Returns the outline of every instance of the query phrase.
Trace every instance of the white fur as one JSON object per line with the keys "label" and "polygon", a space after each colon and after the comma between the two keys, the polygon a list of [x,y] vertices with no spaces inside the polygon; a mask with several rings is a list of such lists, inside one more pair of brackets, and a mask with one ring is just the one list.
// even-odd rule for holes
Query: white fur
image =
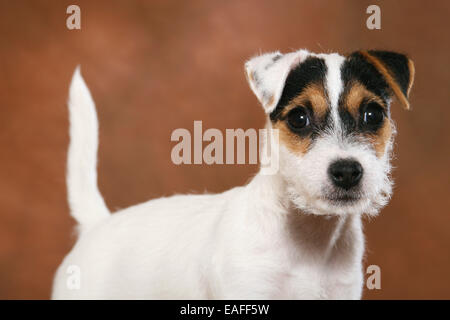
{"label": "white fur", "polygon": [[263,106],[266,113],[271,113],[275,108],[281,96],[285,81],[291,69],[306,59],[309,53],[307,50],[299,50],[299,51],[288,53],[283,55],[279,52],[270,53],[254,57],[245,63],[247,79],[251,88]]}
{"label": "white fur", "polygon": [[[97,161],[98,135],[98,121],[94,103],[90,94],[89,90],[81,76],[79,67],[77,67],[73,76],[70,88],[68,106],[69,106],[70,126],[70,142],[68,154],[67,180],[68,192],[68,198],[72,216],[82,225],[86,227],[94,224],[110,215],[97,186],[97,173],[96,169]],[[95,214],[90,213],[95,210]]]}
{"label": "white fur", "polygon": [[343,89],[343,85],[341,77],[340,68],[345,59],[345,58],[336,53],[332,54],[320,54],[316,56],[325,59],[327,67],[328,73],[326,79],[326,84],[325,84],[329,99],[332,110],[332,116],[335,123],[339,123],[337,108],[338,110],[338,100],[341,93]]}
{"label": "white fur", "polygon": [[[385,203],[390,191],[388,155],[378,160],[373,151],[364,143],[343,139],[335,129],[320,138],[311,150],[301,158],[280,145],[280,171],[272,175],[257,174],[248,185],[214,195],[180,195],[154,200],[125,209],[110,215],[98,191],[95,171],[97,141],[96,109],[78,70],[74,74],[70,92],[71,146],[69,150],[68,185],[72,214],[80,225],[80,236],[74,247],[64,260],[56,274],[52,297],[56,299],[357,299],[361,297],[363,278],[361,261],[364,249],[364,242],[361,226],[361,213],[375,212]],[[329,183],[326,176],[326,168],[334,158],[350,156],[357,158],[365,169],[362,200],[350,206],[332,205],[323,199]],[[282,85],[290,69],[310,54],[303,50],[280,57],[276,69],[266,68],[273,60],[273,54],[252,59],[246,65],[248,73],[257,70],[258,82],[249,84],[269,114],[281,95]],[[328,68],[327,89],[335,109],[342,87],[338,69],[343,60],[339,55],[322,55],[326,60]],[[81,272],[81,288],[72,290],[66,285],[70,276],[66,271],[75,264]],[[268,94],[276,97],[270,106],[264,99]]]}

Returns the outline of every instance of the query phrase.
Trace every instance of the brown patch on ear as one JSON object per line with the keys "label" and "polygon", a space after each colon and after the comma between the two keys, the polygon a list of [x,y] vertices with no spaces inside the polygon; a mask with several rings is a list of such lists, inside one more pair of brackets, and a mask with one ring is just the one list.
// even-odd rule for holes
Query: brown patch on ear
{"label": "brown patch on ear", "polygon": [[247,72],[246,74],[249,80],[253,82],[254,82],[255,78],[254,80],[254,72]]}
{"label": "brown patch on ear", "polygon": [[323,117],[328,111],[328,105],[326,96],[325,91],[323,85],[314,83],[307,86],[299,95],[292,99],[288,105],[284,108],[282,112],[282,116],[286,116],[289,112],[289,111],[298,106],[304,106],[308,103],[310,104],[313,110],[315,116],[319,118]]}
{"label": "brown patch on ear", "polygon": [[409,96],[411,88],[412,88],[414,82],[415,74],[415,68],[414,64],[412,60],[408,58],[408,66],[410,74],[409,81],[409,85],[407,91],[407,96]]}
{"label": "brown patch on ear", "polygon": [[301,137],[290,130],[287,125],[286,121],[277,121],[272,127],[279,130],[279,139],[280,143],[293,153],[298,155],[302,155],[306,153],[311,143],[311,139],[308,137]]}
{"label": "brown patch on ear", "polygon": [[[392,90],[395,95],[404,107],[406,109],[411,109],[407,98],[402,91],[399,85],[394,79],[394,78],[386,67],[381,60],[365,51],[361,51],[360,53],[381,73]],[[409,58],[408,63],[410,70],[410,83],[407,94],[409,94],[409,90],[411,89],[414,75],[414,66],[411,60]]]}
{"label": "brown patch on ear", "polygon": [[367,90],[365,86],[359,82],[353,81],[350,85],[345,96],[345,101],[344,105],[352,115],[353,114],[357,119],[359,112],[359,108],[364,99],[368,102],[376,102],[383,107],[386,108],[384,101],[378,96],[371,92],[372,91]]}
{"label": "brown patch on ear", "polygon": [[390,119],[386,118],[384,123],[382,127],[378,130],[376,134],[370,135],[370,137],[369,138],[374,147],[374,149],[378,158],[381,158],[384,154],[386,150],[386,146],[392,136],[392,124]]}

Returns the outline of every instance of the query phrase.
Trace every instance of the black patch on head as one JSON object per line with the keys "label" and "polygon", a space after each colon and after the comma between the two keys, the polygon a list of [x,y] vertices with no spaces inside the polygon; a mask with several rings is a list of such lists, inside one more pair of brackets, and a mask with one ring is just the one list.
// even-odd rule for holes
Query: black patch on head
{"label": "black patch on head", "polygon": [[409,87],[410,82],[410,78],[409,61],[406,55],[393,52],[385,51],[378,51],[372,50],[367,53],[379,59],[385,66],[389,71],[395,80],[399,85],[404,95],[407,96],[407,92]]}
{"label": "black patch on head", "polygon": [[356,52],[347,57],[341,68],[341,75],[344,85],[344,92],[354,79],[362,84],[369,90],[382,98],[385,102],[389,99],[391,92],[388,84],[381,73],[370,63],[366,59],[361,53]]}
{"label": "black patch on head", "polygon": [[277,119],[281,111],[291,100],[297,96],[311,83],[320,83],[324,81],[327,72],[327,68],[324,59],[314,57],[310,57],[293,69],[290,72],[286,80],[282,94],[276,107],[270,115],[271,120],[273,121]]}
{"label": "black patch on head", "polygon": [[[367,101],[362,101],[358,117],[356,118],[347,110],[344,104],[344,99],[348,94],[354,81],[361,83],[365,88],[381,98],[387,107],[389,107],[387,102],[392,93],[390,88],[383,75],[359,52],[355,52],[348,56],[341,67],[341,73],[344,89],[339,100],[339,116],[341,120],[344,131],[348,134],[356,131],[361,132],[368,131],[362,126],[361,121],[362,109],[365,104],[367,104]],[[387,116],[389,113],[389,108],[386,111]],[[373,54],[372,50],[369,54]],[[390,68],[387,64],[386,68]],[[372,132],[376,131],[375,128]]]}

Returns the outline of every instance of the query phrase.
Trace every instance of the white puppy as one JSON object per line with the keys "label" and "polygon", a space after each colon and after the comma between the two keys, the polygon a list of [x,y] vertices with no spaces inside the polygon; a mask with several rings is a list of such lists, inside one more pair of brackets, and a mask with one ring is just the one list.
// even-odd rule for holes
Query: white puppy
{"label": "white puppy", "polygon": [[391,97],[395,96],[408,108],[407,97],[413,81],[414,71],[413,63],[405,55],[383,51],[359,51],[344,57],[337,54],[316,54],[301,50],[287,54],[271,53],[256,57],[245,63],[248,80],[268,116],[267,127],[278,130],[279,171],[271,175],[257,174],[248,184],[217,195],[186,195],[157,199],[110,214],[97,187],[96,165],[98,141],[98,125],[94,103],[79,71],[75,71],[70,90],[69,106],[71,126],[67,184],[71,213],[79,225],[79,239],[57,271],[53,289],[53,299],[357,299],[361,297],[363,280],[362,259],[364,248],[361,220],[363,214],[375,214],[390,199],[391,189],[389,160],[394,129],[389,110]]}

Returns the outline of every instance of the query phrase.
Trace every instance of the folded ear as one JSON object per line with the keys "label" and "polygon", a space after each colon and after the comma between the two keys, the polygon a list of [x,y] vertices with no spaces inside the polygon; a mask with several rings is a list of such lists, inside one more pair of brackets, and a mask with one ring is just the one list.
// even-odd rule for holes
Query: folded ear
{"label": "folded ear", "polygon": [[254,57],[246,62],[245,66],[247,79],[252,90],[264,108],[265,112],[269,114],[274,110],[277,105],[280,98],[288,75],[291,70],[300,63],[305,60],[308,55],[308,51],[304,50],[300,50],[298,51],[286,54],[282,54],[279,52],[269,53]]}
{"label": "folded ear", "polygon": [[410,108],[408,98],[414,79],[415,70],[413,61],[406,56],[406,55],[393,52],[372,50],[368,51],[362,51],[361,53],[383,76],[394,94],[406,109]]}

